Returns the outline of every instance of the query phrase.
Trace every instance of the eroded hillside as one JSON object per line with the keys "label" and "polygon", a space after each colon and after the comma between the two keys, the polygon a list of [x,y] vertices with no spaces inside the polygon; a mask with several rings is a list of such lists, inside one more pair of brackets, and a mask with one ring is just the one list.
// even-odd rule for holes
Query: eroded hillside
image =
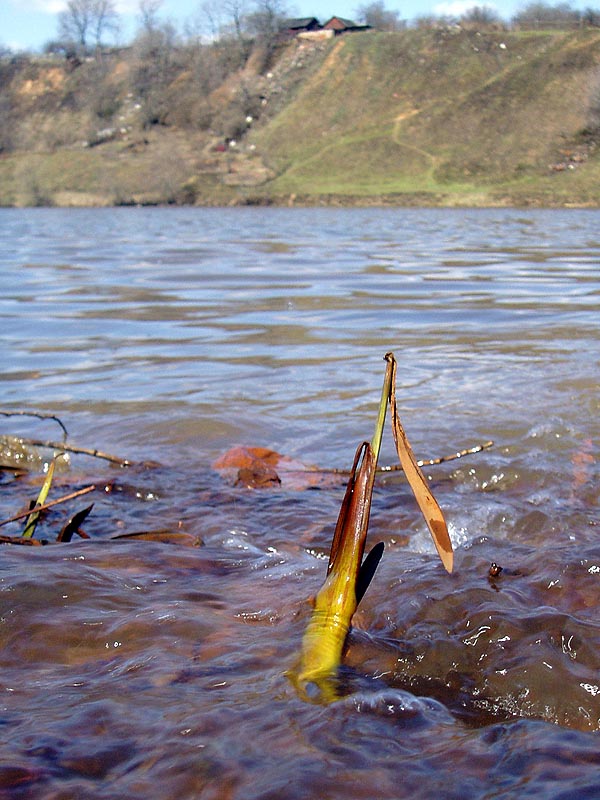
{"label": "eroded hillside", "polygon": [[234,59],[228,52],[170,52],[164,64],[143,58],[132,49],[76,63],[54,59],[6,62],[1,65],[0,202],[5,205],[105,205],[131,203],[368,203],[597,205],[600,197],[600,32],[485,32],[449,28],[391,33],[363,32],[325,41],[294,40],[282,46],[275,60],[267,65],[259,51]]}

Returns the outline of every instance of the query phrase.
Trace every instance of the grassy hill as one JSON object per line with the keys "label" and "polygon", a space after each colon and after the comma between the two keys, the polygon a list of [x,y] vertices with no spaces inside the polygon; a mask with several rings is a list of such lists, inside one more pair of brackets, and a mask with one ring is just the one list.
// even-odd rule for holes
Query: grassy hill
{"label": "grassy hill", "polygon": [[599,120],[592,110],[600,88],[600,33],[479,34],[467,31],[428,32],[410,31],[395,34],[371,33],[338,40],[318,74],[304,85],[300,94],[270,124],[256,134],[256,144],[278,176],[268,185],[271,193],[318,197],[335,195],[362,198],[383,197],[389,201],[482,204],[503,202],[590,203],[600,202],[600,153],[596,148]]}
{"label": "grassy hill", "polygon": [[[220,117],[225,118],[235,97],[253,95],[253,113],[234,140],[212,126],[198,127],[174,113],[159,125],[135,124],[135,99],[128,90],[125,67],[115,64],[107,74],[119,89],[115,107],[126,133],[89,142],[90,118],[80,106],[77,120],[70,116],[71,134],[49,147],[34,143],[0,153],[0,204],[108,204],[134,202],[255,203],[366,203],[460,205],[600,205],[600,31],[552,32],[482,32],[450,28],[389,33],[367,32],[347,35],[326,43],[291,42],[265,75],[248,64],[211,95],[213,114],[221,102]],[[68,112],[46,102],[46,110],[32,101],[27,112],[37,127],[69,126]],[[176,107],[180,97],[193,95],[194,85],[188,69],[171,80],[169,102]],[[72,128],[86,119],[87,147]]]}

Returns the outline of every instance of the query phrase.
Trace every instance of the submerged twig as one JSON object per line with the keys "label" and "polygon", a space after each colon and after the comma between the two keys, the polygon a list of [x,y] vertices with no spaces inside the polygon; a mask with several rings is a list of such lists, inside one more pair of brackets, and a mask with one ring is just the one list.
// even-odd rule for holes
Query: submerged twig
{"label": "submerged twig", "polygon": [[42,505],[37,505],[33,508],[18,513],[9,518],[0,521],[0,526],[2,526],[29,516],[34,512],[40,512],[65,502],[93,491],[97,488],[96,485],[91,485],[81,489],[47,502]]}
{"label": "submerged twig", "polygon": [[[491,439],[482,443],[442,456],[425,459],[420,459],[416,461],[418,467],[433,466],[459,459],[463,457],[481,452],[494,446],[494,442]],[[306,467],[305,471],[327,474],[350,475],[350,470],[343,468],[324,468],[310,465]],[[376,473],[395,472],[404,472],[402,464],[396,464],[377,466]]]}
{"label": "submerged twig", "polygon": [[[465,456],[478,453],[493,447],[494,443],[491,439],[481,444],[466,448],[451,454],[434,458],[417,460],[416,462],[419,467],[438,465],[444,463],[459,459]],[[394,464],[379,467],[378,472],[404,471],[401,464]]]}
{"label": "submerged twig", "polygon": [[85,455],[101,459],[123,466],[131,466],[133,462],[129,460],[95,449],[85,448],[73,445],[58,443],[53,441],[49,441],[19,437],[21,442],[28,445],[53,449],[57,449],[66,452]]}

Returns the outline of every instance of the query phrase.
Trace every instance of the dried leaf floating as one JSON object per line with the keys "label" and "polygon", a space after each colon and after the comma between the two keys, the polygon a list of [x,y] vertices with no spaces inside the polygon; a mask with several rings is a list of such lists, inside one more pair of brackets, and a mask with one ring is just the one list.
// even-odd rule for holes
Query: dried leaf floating
{"label": "dried leaf floating", "polygon": [[[281,488],[301,490],[315,486],[321,486],[326,482],[317,468],[308,467],[301,462],[264,447],[250,446],[235,446],[219,457],[212,465],[230,484],[250,489]],[[339,484],[341,480],[333,478],[332,483]]]}

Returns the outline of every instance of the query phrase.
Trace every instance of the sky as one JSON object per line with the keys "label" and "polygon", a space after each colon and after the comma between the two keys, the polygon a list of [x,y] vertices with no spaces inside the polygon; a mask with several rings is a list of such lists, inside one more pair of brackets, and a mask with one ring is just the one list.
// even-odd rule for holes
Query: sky
{"label": "sky", "polygon": [[[56,37],[58,13],[65,8],[67,0],[0,0],[0,45],[15,50],[40,51],[48,40]],[[400,12],[400,18],[409,21],[421,16],[434,15],[460,15],[473,6],[486,6],[496,11],[503,19],[508,20],[520,9],[529,4],[526,0],[446,0],[384,0],[385,8]],[[316,16],[322,23],[334,15],[355,20],[357,7],[368,4],[371,0],[287,0],[286,5],[294,17]],[[183,26],[198,17],[203,0],[163,0],[159,16],[173,22],[179,30],[183,30]],[[139,0],[115,0],[122,24],[124,41],[129,41],[133,35]],[[598,2],[573,0],[570,4],[573,8],[598,7]]]}

